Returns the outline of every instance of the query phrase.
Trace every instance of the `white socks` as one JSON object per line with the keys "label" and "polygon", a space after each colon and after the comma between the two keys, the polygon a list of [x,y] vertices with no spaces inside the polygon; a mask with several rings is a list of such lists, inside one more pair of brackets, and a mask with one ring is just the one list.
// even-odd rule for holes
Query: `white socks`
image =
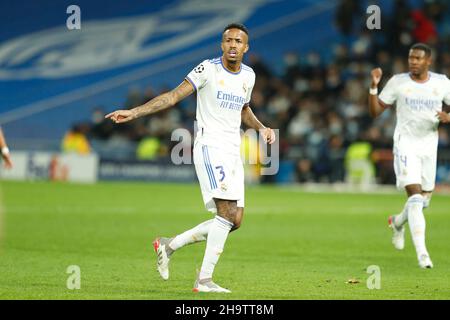
{"label": "white socks", "polygon": [[426,225],[424,216],[423,212],[424,202],[424,198],[421,194],[417,194],[410,197],[407,202],[408,210],[408,220],[412,238],[414,244],[416,249],[417,256],[419,257],[424,254],[428,255],[425,243],[425,233]]}
{"label": "white socks", "polygon": [[[394,223],[397,228],[399,228],[405,224],[408,220],[408,202],[407,202],[404,207],[402,212],[394,217]],[[423,209],[427,209],[430,205],[431,199],[431,193],[424,193],[426,194],[422,195],[423,199]]]}
{"label": "white socks", "polygon": [[169,246],[172,250],[176,250],[186,245],[191,244],[197,242],[206,240],[210,228],[214,220],[215,219],[210,219],[181,234],[176,236],[169,244]]}
{"label": "white socks", "polygon": [[212,274],[222,252],[227,238],[230,231],[234,224],[227,220],[217,215],[216,216],[211,225],[208,233],[205,253],[202,265],[199,276],[199,279],[207,279],[212,278]]}
{"label": "white socks", "polygon": [[401,213],[395,216],[394,217],[394,222],[393,220],[394,225],[398,228],[402,227],[408,220],[408,202],[407,202],[404,207]]}
{"label": "white socks", "polygon": [[430,205],[432,194],[430,193],[425,193],[423,196],[424,201],[424,205],[423,209],[425,209],[429,207]]}

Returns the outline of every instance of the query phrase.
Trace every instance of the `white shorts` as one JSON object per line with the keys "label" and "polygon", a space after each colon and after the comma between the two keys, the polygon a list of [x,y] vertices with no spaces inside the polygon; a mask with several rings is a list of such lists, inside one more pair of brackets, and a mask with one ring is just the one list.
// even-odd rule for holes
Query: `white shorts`
{"label": "white shorts", "polygon": [[417,184],[421,185],[423,191],[433,191],[435,186],[437,159],[437,149],[429,146],[421,146],[420,143],[409,141],[403,138],[403,141],[396,141],[394,144],[394,170],[396,175],[397,185],[397,189],[402,189],[411,184]]}
{"label": "white shorts", "polygon": [[196,141],[193,152],[195,169],[199,181],[204,203],[207,210],[217,214],[217,209],[213,198],[229,200],[237,200],[237,207],[244,207],[244,171],[242,161],[240,156],[232,155],[227,153],[220,149],[204,145]]}

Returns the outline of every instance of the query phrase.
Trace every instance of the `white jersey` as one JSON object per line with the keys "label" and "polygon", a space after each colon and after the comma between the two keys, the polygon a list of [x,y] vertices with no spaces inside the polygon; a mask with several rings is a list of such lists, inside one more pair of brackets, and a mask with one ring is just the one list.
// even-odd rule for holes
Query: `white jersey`
{"label": "white jersey", "polygon": [[406,137],[415,142],[436,149],[438,141],[438,130],[439,121],[436,115],[438,111],[442,111],[443,102],[450,106],[450,81],[445,75],[429,72],[429,77],[428,81],[421,83],[412,80],[409,73],[404,73],[395,75],[389,80],[379,96],[380,100],[387,105],[392,105],[396,103],[397,122],[394,135],[394,141],[398,141],[400,137]]}
{"label": "white jersey", "polygon": [[255,81],[255,74],[251,68],[241,63],[240,72],[232,73],[223,66],[221,57],[215,59],[205,60],[196,67],[188,74],[186,78],[194,87],[197,92],[197,103],[196,118],[198,126],[198,130],[196,140],[204,145],[215,147],[229,153],[236,155],[240,155],[240,147],[241,139],[240,135],[241,117],[241,111],[244,105],[250,101],[252,91]]}

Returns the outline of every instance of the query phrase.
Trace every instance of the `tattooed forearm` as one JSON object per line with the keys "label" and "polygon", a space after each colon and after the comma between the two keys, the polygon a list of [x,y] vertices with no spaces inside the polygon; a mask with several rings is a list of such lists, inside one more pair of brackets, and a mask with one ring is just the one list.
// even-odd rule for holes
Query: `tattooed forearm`
{"label": "tattooed forearm", "polygon": [[170,96],[174,94],[172,92],[168,92],[157,97],[140,106],[133,109],[132,110],[134,114],[134,118],[136,118],[148,115],[163,110],[172,106],[176,103],[172,102],[174,101],[173,97]]}
{"label": "tattooed forearm", "polygon": [[252,111],[248,104],[245,104],[243,108],[241,114],[242,121],[245,125],[249,127],[257,130],[264,129],[265,127],[257,118]]}
{"label": "tattooed forearm", "polygon": [[184,80],[178,87],[151,100],[141,106],[135,108],[131,110],[133,113],[133,118],[136,118],[152,114],[168,108],[173,106],[180,101],[194,92],[194,88],[188,81]]}

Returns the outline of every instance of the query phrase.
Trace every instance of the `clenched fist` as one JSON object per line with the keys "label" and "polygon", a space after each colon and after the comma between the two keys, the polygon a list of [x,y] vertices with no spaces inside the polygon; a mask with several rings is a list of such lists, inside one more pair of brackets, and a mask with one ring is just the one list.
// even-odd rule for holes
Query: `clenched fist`
{"label": "clenched fist", "polygon": [[381,68],[376,68],[371,71],[372,80],[372,84],[371,87],[374,88],[376,88],[378,85],[380,81],[382,76],[382,72]]}

